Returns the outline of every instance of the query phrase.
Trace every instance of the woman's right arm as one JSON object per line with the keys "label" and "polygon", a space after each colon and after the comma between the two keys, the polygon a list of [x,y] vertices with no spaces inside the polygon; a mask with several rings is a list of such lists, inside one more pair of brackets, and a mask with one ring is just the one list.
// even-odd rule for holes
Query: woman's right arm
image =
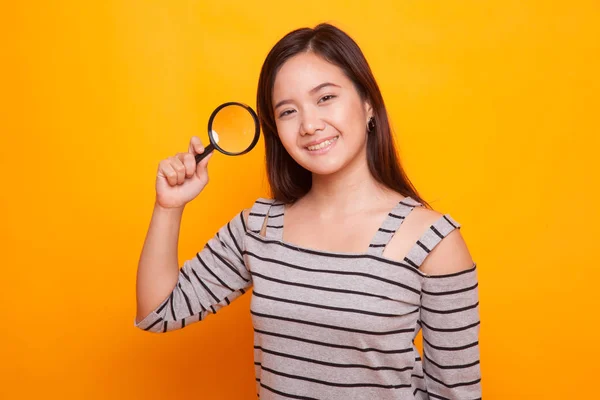
{"label": "woman's right arm", "polygon": [[[193,258],[186,260],[180,270],[176,264],[166,262],[162,264],[153,260],[144,264],[140,263],[137,286],[138,298],[138,312],[134,325],[143,330],[160,333],[183,328],[188,325],[203,320],[208,314],[213,314],[246,292],[252,285],[252,278],[245,264],[243,254],[246,229],[247,210],[239,213],[218,231]],[[151,251],[147,254],[151,258]]]}
{"label": "woman's right arm", "polygon": [[137,308],[136,315],[136,324],[158,307],[171,293],[177,281],[179,273],[178,256],[177,252],[178,246],[178,240],[183,209],[164,208],[157,203],[155,203],[148,232],[142,250],[138,265],[136,283]]}
{"label": "woman's right arm", "polygon": [[208,182],[207,164],[211,154],[196,165],[194,155],[205,151],[198,137],[191,138],[188,152],[178,154],[160,162],[156,182],[156,200],[149,228],[138,264],[136,287],[137,309],[134,325],[147,331],[162,332],[185,327],[188,323],[200,321],[208,313],[214,313],[221,307],[228,304],[251,286],[251,278],[243,259],[243,240],[245,233],[244,213],[240,213],[220,229],[218,233],[206,243],[203,249],[179,269],[177,252],[180,227],[184,206],[201,192]]}

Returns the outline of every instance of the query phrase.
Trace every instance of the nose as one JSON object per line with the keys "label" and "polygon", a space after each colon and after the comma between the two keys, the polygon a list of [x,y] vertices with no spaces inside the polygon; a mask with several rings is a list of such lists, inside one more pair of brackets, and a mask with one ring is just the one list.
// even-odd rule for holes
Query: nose
{"label": "nose", "polygon": [[318,113],[313,110],[306,110],[303,112],[302,119],[300,129],[300,133],[302,136],[315,134],[316,132],[325,128],[325,125],[322,119],[320,119]]}

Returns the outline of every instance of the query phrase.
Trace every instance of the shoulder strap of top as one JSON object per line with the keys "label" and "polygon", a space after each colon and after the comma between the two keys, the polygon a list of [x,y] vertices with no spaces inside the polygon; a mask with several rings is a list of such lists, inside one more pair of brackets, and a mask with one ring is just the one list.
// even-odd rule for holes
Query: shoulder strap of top
{"label": "shoulder strap of top", "polygon": [[253,233],[259,234],[262,228],[266,216],[270,207],[274,200],[263,198],[258,198],[254,203],[250,211],[248,218],[248,230]]}
{"label": "shoulder strap of top", "polygon": [[409,251],[404,259],[404,261],[415,268],[419,268],[429,254],[441,241],[444,238],[454,230],[456,229],[460,229],[460,224],[456,221],[448,214],[445,214],[437,220],[426,230]]}
{"label": "shoulder strap of top", "polygon": [[422,205],[421,203],[407,196],[396,205],[387,216],[373,238],[366,253],[368,254],[379,256],[383,254],[385,248],[397,230],[411,211],[416,207]]}
{"label": "shoulder strap of top", "polygon": [[284,203],[278,201],[274,199],[258,198],[253,205],[248,216],[248,230],[253,233],[260,234],[266,218],[268,216],[266,235],[265,237],[280,240],[283,230],[283,211]]}
{"label": "shoulder strap of top", "polygon": [[285,204],[283,202],[275,201],[270,207],[268,213],[268,217],[266,231],[266,237],[272,239],[280,241],[283,239],[284,212],[284,208]]}

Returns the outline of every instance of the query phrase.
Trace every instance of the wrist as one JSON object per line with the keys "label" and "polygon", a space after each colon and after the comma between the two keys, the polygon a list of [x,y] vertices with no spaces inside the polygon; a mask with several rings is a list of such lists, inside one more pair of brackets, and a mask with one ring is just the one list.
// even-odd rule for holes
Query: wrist
{"label": "wrist", "polygon": [[159,202],[155,200],[154,207],[155,212],[159,212],[165,214],[171,214],[178,215],[183,213],[185,206],[185,205],[174,207],[169,207],[163,206],[158,203]]}

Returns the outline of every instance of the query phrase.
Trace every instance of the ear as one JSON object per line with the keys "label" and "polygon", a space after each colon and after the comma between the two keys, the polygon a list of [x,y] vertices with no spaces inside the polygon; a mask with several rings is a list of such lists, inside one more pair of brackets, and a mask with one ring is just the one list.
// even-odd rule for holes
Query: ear
{"label": "ear", "polygon": [[364,104],[366,116],[368,121],[373,115],[373,109],[369,100],[365,100]]}

